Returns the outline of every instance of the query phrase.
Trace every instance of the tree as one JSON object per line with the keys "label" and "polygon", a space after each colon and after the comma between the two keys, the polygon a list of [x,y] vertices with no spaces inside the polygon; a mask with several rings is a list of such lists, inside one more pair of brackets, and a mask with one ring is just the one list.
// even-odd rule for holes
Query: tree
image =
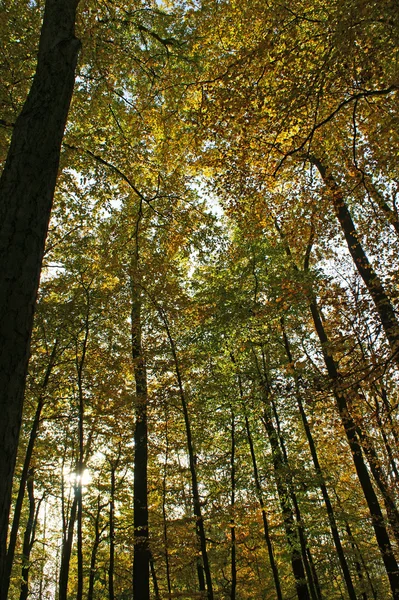
{"label": "tree", "polygon": [[0,407],[3,415],[0,433],[0,573],[1,588],[0,597],[6,598],[8,585],[6,573],[6,545],[11,496],[12,481],[16,458],[35,301],[59,162],[61,144],[74,85],[75,71],[80,44],[74,35],[77,0],[66,0],[59,2],[48,0],[46,3],[40,40],[36,73],[27,99],[14,127],[10,148],[0,182],[1,246],[0,255],[2,276],[0,305],[2,346],[0,368],[2,378]]}

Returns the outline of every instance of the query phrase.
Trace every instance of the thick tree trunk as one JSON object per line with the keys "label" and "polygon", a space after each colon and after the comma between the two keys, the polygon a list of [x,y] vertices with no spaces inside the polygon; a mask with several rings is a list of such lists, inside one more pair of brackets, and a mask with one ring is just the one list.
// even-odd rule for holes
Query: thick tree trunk
{"label": "thick tree trunk", "polygon": [[73,34],[78,0],[46,0],[40,40],[37,68],[30,92],[15,125],[8,155],[0,182],[0,336],[2,341],[0,352],[0,483],[0,599],[6,600],[9,581],[6,575],[6,545],[12,486],[22,412],[23,399],[35,301],[59,162],[60,149],[74,84],[75,70],[80,44]]}
{"label": "thick tree trunk", "polygon": [[392,305],[387,295],[380,279],[370,263],[366,254],[360,242],[360,238],[354,224],[350,213],[344,199],[344,193],[336,182],[331,173],[323,163],[317,157],[310,157],[311,163],[316,166],[331,196],[335,212],[345,237],[349,251],[356,267],[366,286],[374,303],[377,312],[380,318],[382,325],[391,348],[393,358],[399,366],[399,324]]}

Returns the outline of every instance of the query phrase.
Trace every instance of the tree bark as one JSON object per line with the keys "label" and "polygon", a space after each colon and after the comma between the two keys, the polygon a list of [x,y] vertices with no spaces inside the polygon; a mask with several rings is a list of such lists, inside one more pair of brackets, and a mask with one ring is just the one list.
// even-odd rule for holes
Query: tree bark
{"label": "tree bark", "polygon": [[6,575],[6,544],[13,478],[21,420],[25,383],[34,309],[59,162],[61,144],[74,85],[75,71],[80,44],[74,34],[75,19],[78,0],[46,0],[40,40],[36,73],[27,99],[15,125],[7,158],[0,182],[0,336],[2,340],[0,353],[0,490],[0,599],[5,600],[10,579]]}

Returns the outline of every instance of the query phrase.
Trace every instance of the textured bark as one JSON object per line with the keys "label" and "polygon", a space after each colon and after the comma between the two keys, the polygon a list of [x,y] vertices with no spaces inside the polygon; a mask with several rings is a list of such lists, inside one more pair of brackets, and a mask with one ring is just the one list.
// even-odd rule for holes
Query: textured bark
{"label": "textured bark", "polygon": [[74,36],[74,27],[78,0],[47,0],[40,40],[37,68],[30,92],[15,125],[8,155],[0,182],[0,336],[2,340],[0,351],[0,479],[0,599],[5,600],[7,595],[8,579],[6,575],[6,544],[12,485],[19,434],[34,309],[59,161],[60,149],[74,84],[75,70],[80,43]]}

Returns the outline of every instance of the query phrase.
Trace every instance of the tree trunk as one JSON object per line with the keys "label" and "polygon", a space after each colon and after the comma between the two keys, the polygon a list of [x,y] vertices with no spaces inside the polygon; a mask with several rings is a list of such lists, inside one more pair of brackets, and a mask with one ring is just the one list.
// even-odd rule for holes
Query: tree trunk
{"label": "tree trunk", "polygon": [[117,461],[110,461],[111,473],[111,486],[110,491],[109,514],[109,537],[110,541],[109,548],[109,557],[108,580],[108,590],[109,600],[115,600],[114,585],[114,576],[115,554],[115,524],[114,520],[115,506],[115,497],[116,487],[115,474],[118,466],[120,454],[120,447]]}
{"label": "tree trunk", "polygon": [[30,555],[34,540],[35,518],[35,508],[34,485],[34,473],[32,468],[29,472],[26,483],[29,501],[29,509],[27,526],[24,533],[23,540],[22,572],[21,575],[22,579],[20,595],[20,600],[27,600],[29,589]]}
{"label": "tree trunk", "polygon": [[6,545],[13,477],[17,451],[34,309],[59,162],[60,149],[74,84],[75,70],[80,44],[73,34],[78,0],[46,0],[40,40],[36,73],[27,99],[15,125],[9,151],[0,182],[0,336],[2,340],[0,351],[0,479],[0,597],[5,600],[10,579],[6,576]]}
{"label": "tree trunk", "polygon": [[57,350],[58,342],[56,341],[54,345],[43,381],[41,385],[41,390],[31,430],[29,441],[27,446],[23,468],[20,479],[18,493],[14,511],[13,519],[7,553],[6,581],[10,579],[14,559],[15,549],[19,527],[23,502],[28,474],[33,451],[39,429],[40,418],[44,404],[45,397],[45,393],[54,364]]}
{"label": "tree trunk", "polygon": [[265,541],[268,549],[269,559],[272,571],[274,583],[278,600],[283,600],[279,575],[277,565],[274,556],[270,535],[265,506],[264,505],[262,490],[260,482],[256,458],[249,422],[247,414],[245,414],[245,421],[248,444],[249,444],[250,451],[253,468],[256,493],[261,511],[264,530]]}
{"label": "tree trunk", "polygon": [[[300,394],[298,378],[294,369],[295,392],[296,400],[305,432],[317,478],[322,495],[325,504],[334,543],[344,578],[350,600],[357,600],[349,568],[342,545],[332,505],[318,458],[316,447],[311,430],[309,425]],[[289,363],[294,366],[293,358],[288,337],[286,333],[283,320],[281,321],[284,345]]]}
{"label": "tree trunk", "polygon": [[[331,346],[323,325],[313,290],[309,288],[307,295],[315,330],[320,342],[324,361],[333,389],[333,393],[352,455],[355,468],[369,511],[377,542],[388,577],[394,600],[399,600],[399,568],[392,547],[379,502],[371,481],[370,476],[363,458],[362,449],[358,437],[355,424],[350,414],[346,398],[340,387],[341,378],[331,351]],[[298,273],[299,269],[292,258],[292,254],[283,234],[276,223],[277,229],[284,243],[287,256],[291,259],[294,270]],[[311,240],[306,251],[304,269],[306,273],[309,269],[309,259],[311,247]],[[357,238],[353,239],[358,247]],[[338,189],[337,195],[338,201],[340,197]]]}
{"label": "tree trunk", "polygon": [[292,508],[289,501],[289,492],[283,480],[284,463],[282,454],[279,446],[277,433],[273,424],[271,407],[270,406],[267,392],[262,384],[264,400],[264,413],[262,418],[272,451],[272,459],[276,483],[283,519],[288,545],[290,549],[292,570],[294,576],[298,600],[310,600],[309,590],[306,581],[306,577],[301,555],[298,549],[300,545],[294,519]]}
{"label": "tree trunk", "polygon": [[321,600],[321,591],[318,585],[318,578],[314,576],[314,571],[311,566],[313,560],[308,558],[312,556],[306,540],[306,535],[295,490],[293,484],[285,441],[282,432],[276,404],[273,398],[267,376],[267,369],[265,355],[262,347],[263,379],[268,392],[268,396],[270,400],[270,405],[276,426],[276,433],[278,438],[284,472],[282,474],[284,482],[292,502],[294,508],[296,524],[302,556],[302,562],[305,569],[306,575],[308,582],[310,594],[313,600]]}
{"label": "tree trunk", "polygon": [[169,457],[169,437],[168,414],[167,407],[165,403],[165,440],[166,444],[164,468],[162,482],[162,506],[163,528],[163,537],[165,557],[166,575],[168,594],[169,598],[172,593],[172,589],[170,571],[169,551],[168,544],[168,524],[166,507],[167,475],[167,469]]}
{"label": "tree trunk", "polygon": [[146,367],[143,352],[141,334],[141,291],[137,284],[137,262],[135,257],[133,261],[131,280],[131,336],[133,364],[136,389],[135,409],[134,454],[134,548],[133,571],[133,600],[149,600],[149,581],[150,555],[148,543],[148,511],[147,486],[148,442],[147,419],[147,378]]}
{"label": "tree trunk", "polygon": [[372,267],[362,246],[350,213],[344,199],[344,193],[334,179],[331,173],[321,161],[315,157],[310,157],[311,163],[316,166],[331,196],[336,215],[340,224],[346,240],[348,248],[355,265],[369,292],[381,321],[382,325],[391,348],[393,360],[399,365],[399,325],[393,308],[380,279]]}
{"label": "tree trunk", "polygon": [[73,536],[77,512],[78,500],[78,496],[75,489],[75,492],[71,507],[70,514],[68,521],[68,525],[65,537],[63,541],[61,553],[61,559],[59,577],[59,600],[67,600],[68,592],[68,585],[70,562],[72,550]]}
{"label": "tree trunk", "polygon": [[[271,541],[265,506],[264,505],[262,490],[258,470],[254,446],[250,429],[249,419],[248,418],[244,403],[244,395],[241,377],[239,372],[237,372],[237,379],[241,403],[244,411],[245,424],[248,443],[249,445],[254,475],[254,480],[256,493],[261,511],[266,545],[268,550],[269,560],[273,576],[274,583],[278,600],[283,600],[280,579]],[[233,364],[236,364],[235,359],[233,354],[230,355]]]}
{"label": "tree trunk", "polygon": [[205,580],[206,582],[206,591],[208,600],[214,600],[211,574],[207,550],[204,521],[202,515],[196,468],[196,460],[193,443],[190,420],[188,410],[188,406],[182,381],[175,343],[171,333],[166,314],[159,308],[169,341],[174,362],[176,374],[184,418],[189,459],[189,464],[192,486],[193,511],[196,522],[196,531],[201,552],[202,562],[197,562],[197,568],[200,591],[205,591]]}
{"label": "tree trunk", "polygon": [[235,504],[236,482],[235,450],[236,449],[235,432],[235,415],[233,409],[231,411],[231,443],[230,466],[231,492],[231,499],[230,503],[231,515],[230,525],[231,529],[231,583],[230,600],[236,600],[237,575],[236,554],[236,542],[235,519]]}
{"label": "tree trunk", "polygon": [[101,537],[103,533],[106,528],[106,524],[100,529],[100,518],[102,510],[106,507],[106,504],[100,504],[100,495],[98,495],[97,500],[97,509],[94,515],[91,512],[90,515],[94,521],[94,530],[95,532],[90,561],[89,585],[88,587],[87,600],[93,600],[95,578],[96,572],[96,565],[97,555],[98,549],[101,543],[103,538]]}
{"label": "tree trunk", "polygon": [[341,419],[351,451],[355,467],[362,490],[369,509],[373,527],[390,584],[394,600],[399,600],[399,571],[397,562],[395,558],[378,499],[375,492],[366,466],[363,457],[361,445],[359,441],[355,424],[349,412],[346,398],[340,388],[340,378],[338,370],[330,350],[330,344],[321,319],[315,299],[311,299],[310,306],[316,332],[321,343],[323,356],[327,371],[333,385],[333,392]]}

